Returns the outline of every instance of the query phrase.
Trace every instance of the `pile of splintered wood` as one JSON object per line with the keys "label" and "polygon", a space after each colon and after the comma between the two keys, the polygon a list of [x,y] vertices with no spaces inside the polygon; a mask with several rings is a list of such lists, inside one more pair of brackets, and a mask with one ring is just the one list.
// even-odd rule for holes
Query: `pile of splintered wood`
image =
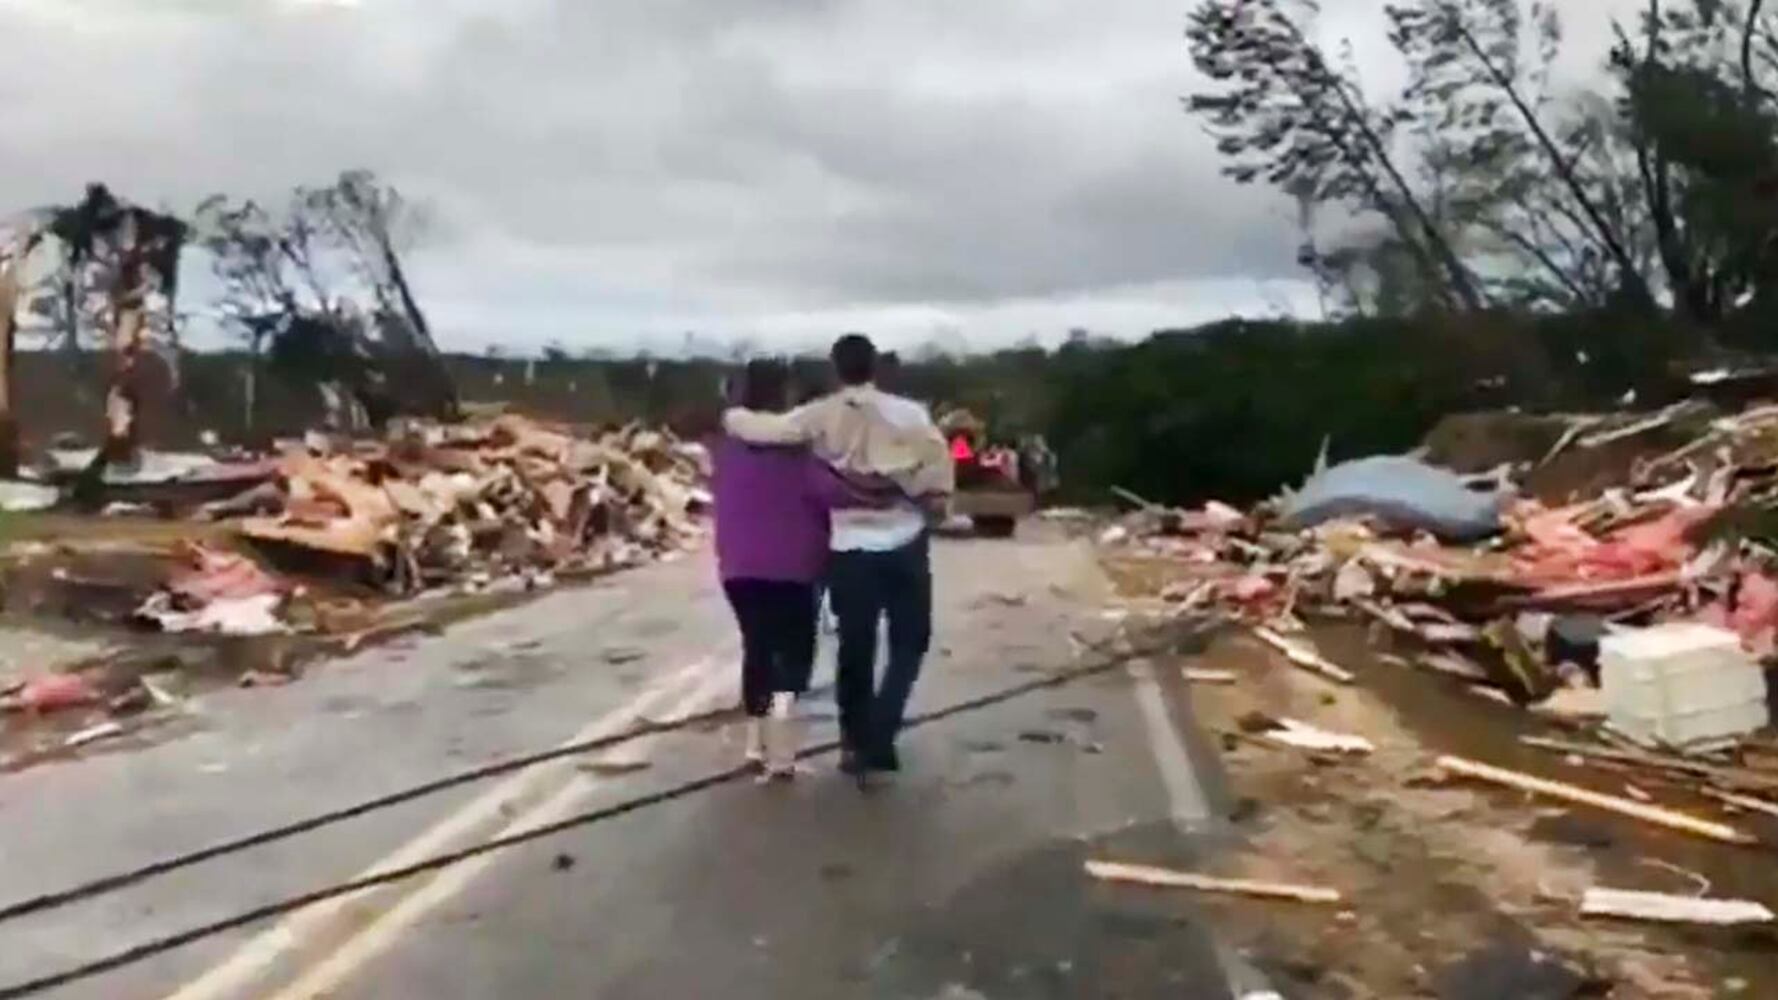
{"label": "pile of splintered wood", "polygon": [[275,481],[211,508],[212,516],[235,517],[238,533],[263,548],[318,555],[357,566],[363,577],[400,594],[467,579],[617,568],[682,547],[699,532],[693,516],[709,499],[701,485],[707,470],[699,449],[678,442],[668,432],[632,426],[591,437],[519,416],[455,424],[405,424],[382,440],[331,445],[316,438],[282,452]]}

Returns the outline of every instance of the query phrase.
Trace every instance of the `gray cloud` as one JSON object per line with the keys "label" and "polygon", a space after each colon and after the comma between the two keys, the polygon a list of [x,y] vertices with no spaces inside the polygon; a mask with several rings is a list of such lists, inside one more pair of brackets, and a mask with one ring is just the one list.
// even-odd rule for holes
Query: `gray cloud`
{"label": "gray cloud", "polygon": [[72,198],[86,179],[104,179],[138,200],[184,207],[216,189],[262,196],[363,164],[433,204],[442,226],[416,258],[417,277],[443,329],[459,345],[498,340],[591,342],[688,326],[788,336],[824,322],[878,323],[909,337],[953,325],[999,339],[1086,323],[1136,333],[1171,314],[1201,319],[1206,309],[1263,311],[1304,301],[1293,267],[1291,215],[1273,196],[1222,181],[1212,149],[1177,103],[1194,85],[1182,37],[1185,1],[1181,0],[427,0],[0,0],[0,191],[18,206]]}

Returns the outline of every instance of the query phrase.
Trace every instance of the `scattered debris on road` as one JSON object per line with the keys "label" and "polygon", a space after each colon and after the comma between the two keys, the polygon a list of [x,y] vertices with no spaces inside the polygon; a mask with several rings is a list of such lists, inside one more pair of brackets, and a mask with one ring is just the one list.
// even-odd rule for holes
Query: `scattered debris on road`
{"label": "scattered debris on road", "polygon": [[[1316,467],[1302,490],[1239,512],[1217,502],[1183,510],[1120,494],[1134,509],[1090,534],[1132,615],[1220,620],[1236,627],[1199,657],[1183,652],[1176,666],[1254,808],[1237,822],[1263,844],[1243,852],[1240,874],[1262,881],[1303,869],[1342,885],[1355,919],[1295,928],[1318,962],[1366,984],[1391,980],[1403,995],[1432,995],[1429,969],[1448,968],[1453,947],[1506,915],[1535,931],[1506,950],[1555,956],[1549,967],[1599,967],[1624,995],[1709,996],[1707,968],[1727,969],[1718,980],[1776,988],[1757,943],[1652,939],[1661,923],[1753,922],[1778,900],[1778,884],[1749,849],[1778,841],[1778,738],[1771,726],[1778,685],[1778,405],[1729,416],[1689,403],[1655,413],[1482,419],[1446,421],[1417,453]],[[1639,864],[1666,866],[1706,872],[1741,901],[1669,896],[1637,883]],[[1453,868],[1475,897],[1465,918],[1440,922],[1437,944],[1379,947],[1424,925],[1426,908],[1447,906]],[[1618,924],[1581,926],[1583,892],[1600,882],[1628,887],[1591,894],[1592,917],[1624,914]],[[1496,434],[1488,428],[1520,420],[1537,423],[1537,434]],[[1252,914],[1254,935],[1273,935],[1278,911]],[[1428,881],[1425,892],[1401,892],[1404,877]],[[1295,746],[1299,755],[1260,751],[1264,746]],[[1413,717],[1411,735],[1390,711]]]}
{"label": "scattered debris on road", "polygon": [[1355,679],[1350,672],[1332,663],[1316,651],[1301,644],[1294,643],[1268,628],[1260,627],[1254,629],[1254,635],[1269,646],[1281,653],[1291,662],[1341,684],[1350,684]]}
{"label": "scattered debris on road", "polygon": [[1676,811],[1625,798],[1607,795],[1573,785],[1554,781],[1447,755],[1438,758],[1435,766],[1449,773],[1492,783],[1522,791],[1607,810],[1672,829],[1732,844],[1749,845],[1759,842],[1751,835],[1728,825],[1699,819]]}
{"label": "scattered debris on road", "polygon": [[[24,641],[7,646],[25,659],[0,663],[0,709],[14,713],[0,767],[44,758],[109,715],[133,714],[167,704],[134,678],[169,663],[200,677],[226,673],[244,687],[277,687],[295,678],[300,658],[361,649],[366,643],[501,606],[526,594],[680,554],[702,537],[709,461],[701,448],[640,424],[591,433],[510,414],[496,414],[448,423],[400,418],[375,440],[312,433],[274,445],[268,453],[227,457],[144,452],[140,462],[109,465],[96,506],[62,506],[35,517],[53,541],[23,539],[0,550],[0,587],[22,628],[99,639],[92,654],[39,662]],[[91,455],[51,448],[31,483],[8,488],[2,501],[72,497],[73,475]],[[605,662],[621,665],[644,657],[647,650],[613,647]],[[108,506],[128,517],[91,513]],[[92,717],[63,710],[91,707]]]}
{"label": "scattered debris on road", "polygon": [[1167,888],[1181,888],[1207,892],[1325,904],[1338,904],[1343,898],[1339,892],[1328,888],[1215,877],[1155,867],[1093,860],[1088,860],[1085,868],[1092,877],[1105,881],[1120,882]]}
{"label": "scattered debris on road", "polygon": [[[1160,608],[1175,614],[1215,614],[1246,625],[1254,637],[1295,666],[1341,685],[1356,682],[1354,671],[1321,653],[1305,620],[1364,622],[1384,663],[1459,678],[1478,697],[1529,708],[1541,721],[1670,754],[1716,754],[1711,762],[1769,773],[1771,783],[1720,782],[1721,772],[1695,773],[1695,786],[1742,795],[1778,808],[1778,753],[1741,761],[1760,746],[1778,747],[1769,736],[1773,654],[1778,645],[1778,473],[1778,405],[1723,417],[1698,404],[1677,404],[1650,415],[1548,417],[1510,454],[1498,433],[1466,451],[1456,430],[1437,429],[1423,453],[1318,466],[1301,489],[1242,513],[1215,501],[1197,509],[1173,509],[1118,490],[1135,509],[1097,536],[1108,558],[1156,568]],[[1448,470],[1432,463],[1441,454],[1465,467]],[[1619,757],[1611,765],[1638,768],[1647,761]]]}
{"label": "scattered debris on road", "polygon": [[1581,909],[1583,915],[1663,922],[1727,925],[1770,923],[1778,919],[1778,915],[1761,903],[1747,900],[1687,897],[1661,893],[1590,887],[1583,898]]}
{"label": "scattered debris on road", "polygon": [[71,749],[81,747],[92,743],[122,735],[125,731],[122,725],[114,721],[107,721],[76,732],[65,738],[63,745]]}
{"label": "scattered debris on road", "polygon": [[613,777],[627,775],[646,770],[652,767],[652,762],[644,758],[623,756],[610,756],[584,761],[576,766],[579,771],[601,777]]}
{"label": "scattered debris on road", "polygon": [[94,704],[100,700],[100,693],[85,676],[80,674],[54,674],[25,679],[16,692],[0,698],[0,708],[10,711],[44,713]]}
{"label": "scattered debris on road", "polygon": [[1261,731],[1262,737],[1270,741],[1305,750],[1331,752],[1345,754],[1369,754],[1375,750],[1375,745],[1366,737],[1333,732],[1291,718],[1277,719],[1276,727]]}

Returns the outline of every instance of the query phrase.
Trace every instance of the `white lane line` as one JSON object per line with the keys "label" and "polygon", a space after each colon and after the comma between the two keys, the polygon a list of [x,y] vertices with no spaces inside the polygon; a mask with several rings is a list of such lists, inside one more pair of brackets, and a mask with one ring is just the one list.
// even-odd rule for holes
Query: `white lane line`
{"label": "white lane line", "polygon": [[[234,996],[259,979],[281,956],[296,948],[341,915],[346,908],[384,890],[380,887],[322,901],[293,913],[242,946],[227,959],[168,996],[165,1000],[219,1000]],[[497,820],[509,803],[534,793],[543,778],[567,765],[548,761],[516,773],[359,873],[353,880],[371,877],[381,872],[405,867],[446,850],[452,843],[473,833],[476,828]],[[654,707],[692,683],[718,659],[719,653],[710,653],[647,688],[629,702],[597,718],[560,744],[564,746],[619,733],[643,718]]]}
{"label": "white lane line", "polygon": [[[1138,659],[1130,663],[1128,670],[1134,680],[1134,695],[1144,720],[1146,733],[1169,803],[1169,815],[1176,828],[1186,834],[1203,832],[1213,824],[1208,803],[1186,745],[1166,706],[1165,699],[1149,661]],[[1279,1000],[1263,973],[1210,931],[1210,936],[1215,959],[1232,996],[1242,1000]]]}
{"label": "white lane line", "polygon": [[1138,659],[1130,663],[1128,670],[1134,680],[1134,695],[1144,721],[1150,748],[1168,797],[1170,818],[1184,832],[1201,832],[1211,819],[1206,797],[1198,780],[1196,769],[1171,718],[1151,666],[1146,660]]}
{"label": "white lane line", "polygon": [[[272,995],[271,1000],[311,1000],[331,994],[363,967],[397,943],[405,932],[436,908],[454,898],[502,856],[497,851],[474,856],[440,871],[431,881],[404,899],[343,943],[291,985]],[[516,835],[566,819],[597,790],[600,780],[578,773],[550,799],[514,820],[489,840]],[[674,716],[696,714],[731,690],[734,678],[719,672],[675,707]],[[651,737],[639,742],[644,748],[659,737]]]}

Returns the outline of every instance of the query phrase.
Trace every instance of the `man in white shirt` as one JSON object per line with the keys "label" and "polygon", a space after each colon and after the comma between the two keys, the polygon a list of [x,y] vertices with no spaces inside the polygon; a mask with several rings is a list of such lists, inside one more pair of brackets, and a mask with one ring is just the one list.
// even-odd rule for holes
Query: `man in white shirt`
{"label": "man in white shirt", "polygon": [[[904,499],[889,507],[836,510],[833,514],[828,584],[839,627],[838,675],[836,685],[843,748],[842,767],[855,775],[899,770],[896,741],[913,687],[930,644],[932,602],[927,513],[953,489],[952,469],[945,442],[926,409],[915,401],[878,390],[873,383],[878,358],[873,344],[860,334],[849,334],[836,341],[831,356],[842,390],[783,415],[731,408],[724,416],[724,429],[738,439],[759,444],[808,443],[817,455],[847,472],[888,477],[902,487]],[[880,687],[874,680],[878,622],[887,617],[888,659]]]}

